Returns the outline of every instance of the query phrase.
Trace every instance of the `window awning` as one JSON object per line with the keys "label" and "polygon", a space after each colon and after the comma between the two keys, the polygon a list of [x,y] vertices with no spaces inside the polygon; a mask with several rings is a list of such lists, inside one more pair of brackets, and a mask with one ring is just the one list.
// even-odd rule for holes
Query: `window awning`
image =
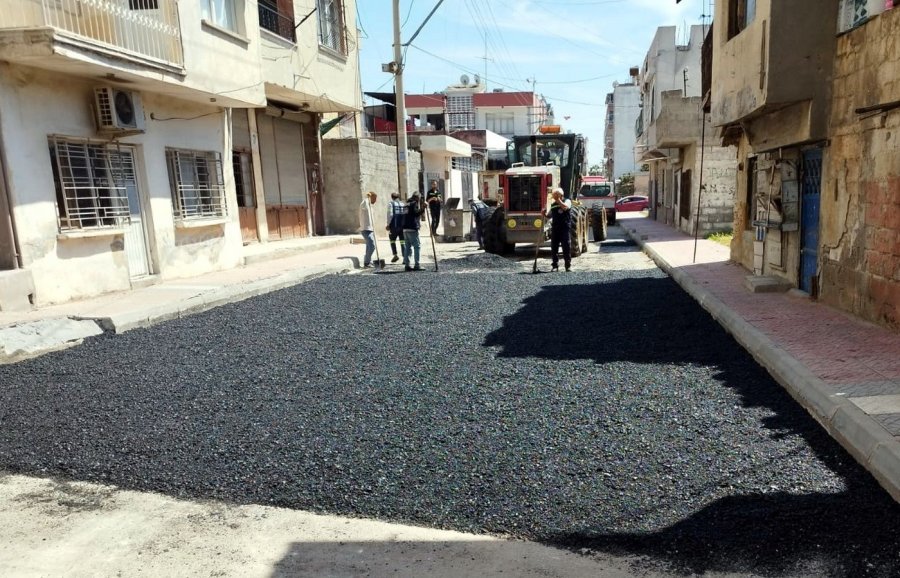
{"label": "window awning", "polygon": [[338,117],[322,123],[320,126],[320,135],[323,136],[327,133],[333,128],[339,124],[345,119],[345,115],[339,115]]}
{"label": "window awning", "polygon": [[656,149],[652,149],[644,152],[641,156],[639,160],[642,162],[650,162],[666,160],[670,157],[662,152]]}

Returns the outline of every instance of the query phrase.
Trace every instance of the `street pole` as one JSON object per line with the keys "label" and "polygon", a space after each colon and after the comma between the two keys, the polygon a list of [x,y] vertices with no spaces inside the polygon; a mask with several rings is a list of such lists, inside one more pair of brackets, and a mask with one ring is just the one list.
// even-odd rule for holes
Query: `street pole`
{"label": "street pole", "polygon": [[406,111],[403,84],[403,70],[401,37],[400,12],[399,0],[393,0],[394,53],[395,101],[397,127],[396,131],[397,139],[398,179],[400,198],[405,201],[408,197],[409,181],[409,173],[407,161],[408,145],[406,127]]}

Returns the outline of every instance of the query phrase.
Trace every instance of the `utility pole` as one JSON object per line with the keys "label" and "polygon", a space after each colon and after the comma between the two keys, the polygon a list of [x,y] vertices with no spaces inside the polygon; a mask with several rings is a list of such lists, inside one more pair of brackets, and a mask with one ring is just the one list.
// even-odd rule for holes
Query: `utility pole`
{"label": "utility pole", "polygon": [[404,200],[408,199],[409,181],[409,175],[407,159],[408,151],[408,144],[406,126],[406,111],[403,84],[403,70],[401,37],[400,12],[399,0],[393,0],[394,54],[393,70],[395,78],[395,101],[397,128],[398,181],[400,198]]}

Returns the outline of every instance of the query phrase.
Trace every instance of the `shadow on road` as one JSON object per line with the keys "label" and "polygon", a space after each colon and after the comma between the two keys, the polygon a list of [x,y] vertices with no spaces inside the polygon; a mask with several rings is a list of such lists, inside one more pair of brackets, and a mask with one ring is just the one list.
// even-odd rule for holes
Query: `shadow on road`
{"label": "shadow on road", "polygon": [[[749,570],[766,576],[895,576],[900,569],[900,530],[883,522],[898,517],[900,507],[886,493],[874,488],[876,482],[824,432],[715,320],[669,278],[646,277],[588,284],[549,285],[524,300],[519,311],[506,317],[501,328],[487,335],[483,345],[499,347],[502,358],[538,358],[553,361],[588,359],[602,365],[623,362],[653,365],[676,364],[714,367],[716,380],[739,395],[743,407],[764,409],[760,424],[774,440],[799,435],[824,465],[845,480],[847,490],[837,493],[773,491],[759,494],[733,495],[719,499],[672,525],[653,532],[608,532],[608,520],[598,520],[598,527],[551,537],[547,542],[579,551],[641,556],[665,561],[684,574]],[[771,467],[790,468],[790,459],[781,459]],[[870,533],[877,527],[889,528],[884,532]]]}

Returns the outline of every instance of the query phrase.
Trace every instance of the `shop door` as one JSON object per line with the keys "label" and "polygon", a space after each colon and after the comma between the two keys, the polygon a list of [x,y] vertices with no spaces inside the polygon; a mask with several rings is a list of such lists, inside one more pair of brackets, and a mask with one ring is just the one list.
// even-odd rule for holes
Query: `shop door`
{"label": "shop door", "polygon": [[814,294],[818,291],[815,282],[817,271],[817,265],[819,234],[820,195],[821,185],[822,149],[816,149],[803,152],[803,170],[801,200],[801,247],[800,270],[800,289],[810,294]]}

